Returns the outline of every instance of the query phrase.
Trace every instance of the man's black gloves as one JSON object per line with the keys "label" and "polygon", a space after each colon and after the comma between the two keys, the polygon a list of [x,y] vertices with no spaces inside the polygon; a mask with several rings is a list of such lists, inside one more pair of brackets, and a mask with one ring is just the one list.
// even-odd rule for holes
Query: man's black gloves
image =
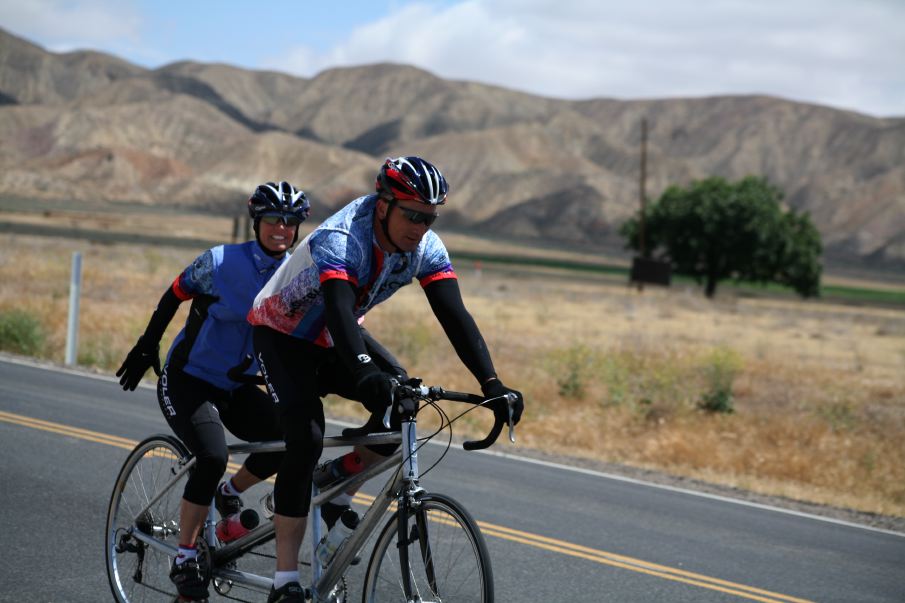
{"label": "man's black gloves", "polygon": [[495,417],[508,423],[509,418],[508,405],[505,396],[508,394],[514,394],[515,398],[512,409],[512,415],[513,425],[517,424],[520,420],[524,409],[524,402],[521,392],[508,388],[499,379],[494,378],[482,385],[482,392],[485,397],[489,399],[497,398],[488,405],[493,409]]}
{"label": "man's black gloves", "polygon": [[357,380],[357,389],[365,407],[370,413],[383,413],[393,402],[393,396],[394,388],[398,383],[393,375],[381,371],[371,363],[359,365]]}
{"label": "man's black gloves", "polygon": [[124,391],[131,391],[135,389],[148,369],[152,367],[158,377],[161,373],[159,357],[159,343],[150,344],[140,337],[116,373],[116,377],[120,377],[120,384]]}

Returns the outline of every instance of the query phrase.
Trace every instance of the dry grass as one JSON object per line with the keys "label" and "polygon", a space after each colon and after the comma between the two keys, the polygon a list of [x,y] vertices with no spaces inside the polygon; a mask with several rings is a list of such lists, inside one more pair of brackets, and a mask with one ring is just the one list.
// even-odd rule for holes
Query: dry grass
{"label": "dry grass", "polygon": [[[459,266],[460,280],[468,307],[480,325],[504,381],[525,391],[528,411],[518,433],[521,446],[650,468],[761,492],[890,515],[905,515],[905,312],[793,301],[723,297],[709,303],[697,291],[649,289],[642,293],[601,278],[508,272]],[[167,284],[200,252],[125,245],[94,245],[75,241],[0,235],[0,312],[22,308],[41,320],[48,334],[44,356],[61,362],[63,354],[71,251],[82,250],[84,270],[79,361],[112,372],[133,343]],[[474,390],[474,380],[458,362],[416,285],[369,314],[366,325],[420,377],[452,389]],[[731,391],[734,414],[712,414],[698,408],[702,399],[724,385]],[[486,423],[479,417],[468,417],[458,435],[480,435]],[[357,405],[331,400],[332,413],[359,414]],[[184,308],[171,325],[163,345],[167,345],[184,321]]]}

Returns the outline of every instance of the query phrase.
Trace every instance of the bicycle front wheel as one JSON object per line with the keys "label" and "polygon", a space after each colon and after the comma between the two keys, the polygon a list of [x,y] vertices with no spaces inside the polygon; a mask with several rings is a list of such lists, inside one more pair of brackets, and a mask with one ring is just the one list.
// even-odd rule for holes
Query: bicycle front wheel
{"label": "bicycle front wheel", "polygon": [[426,494],[416,508],[408,511],[398,510],[383,528],[375,544],[365,578],[363,603],[380,603],[406,601],[457,603],[493,603],[493,579],[489,554],[477,524],[465,508],[449,497],[437,494]]}
{"label": "bicycle front wheel", "polygon": [[[127,458],[117,478],[108,509],[105,543],[108,578],[115,600],[121,603],[138,603],[148,601],[173,601],[177,594],[175,587],[169,579],[171,558],[167,551],[175,551],[178,546],[180,504],[188,472],[183,473],[179,480],[173,479],[188,460],[188,452],[178,439],[167,435],[156,435],[148,438],[137,445]],[[137,537],[154,538],[153,546]]]}

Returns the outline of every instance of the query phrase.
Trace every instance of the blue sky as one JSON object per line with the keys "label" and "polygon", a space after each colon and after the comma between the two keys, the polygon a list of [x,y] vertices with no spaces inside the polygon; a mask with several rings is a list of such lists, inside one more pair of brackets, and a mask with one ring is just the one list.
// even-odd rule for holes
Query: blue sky
{"label": "blue sky", "polygon": [[0,26],[54,52],[88,48],[104,51],[149,68],[180,60],[226,63],[250,69],[271,69],[309,78],[330,67],[389,61],[415,65],[447,79],[478,81],[557,98],[659,98],[740,94],[765,94],[857,111],[876,116],[905,116],[905,0],[630,0],[390,0],[319,2],[281,0],[260,2],[141,0],[0,0]]}

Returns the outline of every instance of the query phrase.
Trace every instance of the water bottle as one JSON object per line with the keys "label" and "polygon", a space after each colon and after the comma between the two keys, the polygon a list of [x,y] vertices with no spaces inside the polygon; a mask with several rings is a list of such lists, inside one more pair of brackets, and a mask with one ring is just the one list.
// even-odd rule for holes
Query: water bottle
{"label": "water bottle", "polygon": [[336,552],[358,525],[359,518],[357,513],[351,509],[346,509],[333,527],[317,546],[315,554],[322,567],[326,567],[331,561]]}
{"label": "water bottle", "polygon": [[313,476],[313,483],[320,489],[324,489],[343,478],[359,473],[364,469],[364,465],[359,455],[354,452],[350,452],[335,459],[326,461],[315,468]]}
{"label": "water bottle", "polygon": [[266,519],[270,519],[274,516],[275,510],[274,495],[274,491],[270,490],[265,496],[261,498],[260,503],[263,513]]}
{"label": "water bottle", "polygon": [[237,539],[245,535],[252,529],[258,526],[260,520],[257,512],[252,509],[246,509],[239,513],[233,514],[219,521],[216,526],[216,534],[218,539],[223,543],[227,543]]}

